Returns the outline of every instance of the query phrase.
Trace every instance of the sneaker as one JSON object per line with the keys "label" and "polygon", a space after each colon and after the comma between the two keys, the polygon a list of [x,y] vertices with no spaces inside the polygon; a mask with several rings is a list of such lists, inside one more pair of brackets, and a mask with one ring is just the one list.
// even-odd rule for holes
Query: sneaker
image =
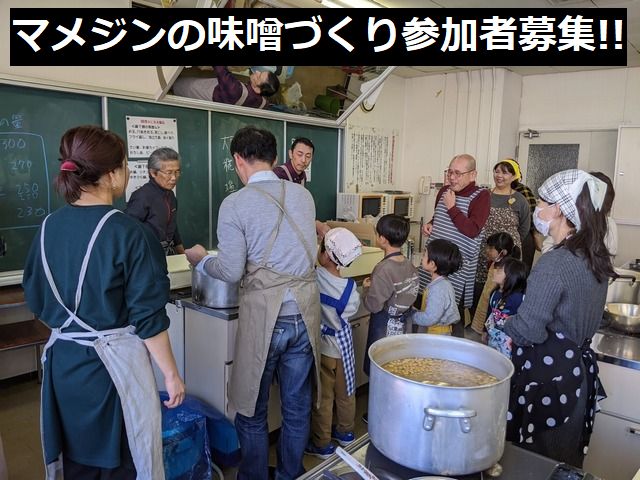
{"label": "sneaker", "polygon": [[355,436],[353,432],[347,432],[341,433],[332,428],[331,438],[337,442],[340,446],[345,447],[350,444],[355,440]]}
{"label": "sneaker", "polygon": [[362,421],[366,424],[368,424],[368,412],[362,415]]}
{"label": "sneaker", "polygon": [[323,459],[327,459],[334,454],[336,450],[336,445],[330,444],[324,447],[319,447],[315,446],[312,442],[309,442],[304,452],[305,454],[314,456]]}

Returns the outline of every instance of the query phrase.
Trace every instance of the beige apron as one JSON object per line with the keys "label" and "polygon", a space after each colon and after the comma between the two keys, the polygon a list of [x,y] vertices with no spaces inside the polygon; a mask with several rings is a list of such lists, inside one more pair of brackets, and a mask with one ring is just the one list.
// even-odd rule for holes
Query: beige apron
{"label": "beige apron", "polygon": [[[229,397],[231,405],[238,413],[251,418],[254,414],[262,376],[265,367],[273,330],[287,289],[293,294],[303,319],[314,354],[317,389],[316,404],[320,399],[320,298],[315,276],[315,259],[312,246],[305,245],[304,238],[299,229],[286,212],[284,205],[286,182],[281,181],[282,187],[281,195],[279,200],[255,185],[250,183],[246,188],[252,188],[261,193],[277,206],[280,211],[279,219],[272,232],[260,265],[249,261],[240,292],[239,318],[232,372],[230,382]],[[287,220],[305,248],[309,261],[309,269],[302,277],[275,271],[267,266],[283,217]]]}
{"label": "beige apron", "polygon": [[[73,312],[64,304],[54,281],[45,255],[44,242],[45,227],[47,219],[43,222],[40,239],[41,257],[46,277],[57,301],[70,315],[60,328],[54,328],[43,352],[42,363],[46,362],[47,350],[58,340],[73,341],[81,345],[94,347],[113,381],[120,398],[128,441],[138,480],[164,480],[162,441],[161,411],[158,393],[148,351],[142,340],[134,334],[135,328],[131,326],[101,331],[96,330],[75,315],[81,302],[82,288],[87,271],[88,261],[96,239],[104,224],[111,215],[122,212],[114,209],[105,214],[98,224],[92,236],[83,260],[75,296],[75,308]],[[58,460],[46,465],[46,480],[54,480],[63,475],[60,456]],[[74,322],[86,331],[83,332],[62,332]],[[44,434],[42,430],[42,411],[41,413],[41,435],[44,449]]]}

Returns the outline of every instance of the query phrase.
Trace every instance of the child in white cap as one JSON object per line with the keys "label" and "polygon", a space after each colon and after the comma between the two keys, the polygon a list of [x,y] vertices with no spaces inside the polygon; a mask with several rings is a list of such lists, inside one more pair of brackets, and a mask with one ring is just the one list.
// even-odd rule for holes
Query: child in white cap
{"label": "child in white cap", "polygon": [[[335,453],[336,446],[331,443],[331,438],[343,447],[356,440],[353,431],[355,420],[355,361],[351,327],[348,320],[359,309],[360,299],[353,279],[341,277],[339,269],[350,265],[362,252],[361,243],[352,232],[344,228],[333,228],[325,234],[318,256],[317,278],[321,299],[322,313],[321,336],[321,383],[322,395],[319,408],[313,408],[311,426],[311,438],[304,453],[325,459]],[[335,423],[333,427],[333,410],[334,400],[336,414]]]}

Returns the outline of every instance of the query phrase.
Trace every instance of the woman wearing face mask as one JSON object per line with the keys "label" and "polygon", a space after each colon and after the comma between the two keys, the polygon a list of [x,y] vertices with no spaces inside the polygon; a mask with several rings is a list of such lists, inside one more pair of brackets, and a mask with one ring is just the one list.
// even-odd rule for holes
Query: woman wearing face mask
{"label": "woman wearing face mask", "polygon": [[513,361],[516,372],[512,378],[506,438],[522,447],[578,467],[582,465],[591,434],[599,384],[597,363],[590,342],[601,321],[606,297],[608,279],[615,275],[605,243],[606,221],[603,204],[607,187],[605,183],[584,171],[566,170],[553,175],[538,190],[540,198],[534,214],[535,227],[542,233],[553,236],[556,247],[540,258],[529,276],[527,294],[517,313],[505,324],[505,333],[513,339]]}
{"label": "woman wearing face mask", "polygon": [[[602,208],[603,213],[606,215],[607,221],[607,233],[605,237],[605,244],[611,256],[614,258],[617,253],[618,241],[617,225],[611,214],[612,205],[615,198],[615,191],[611,180],[608,176],[601,172],[590,172],[590,174],[606,183],[607,185],[607,189]],[[551,250],[555,244],[552,236],[547,235],[542,243],[541,253],[545,253]]]}

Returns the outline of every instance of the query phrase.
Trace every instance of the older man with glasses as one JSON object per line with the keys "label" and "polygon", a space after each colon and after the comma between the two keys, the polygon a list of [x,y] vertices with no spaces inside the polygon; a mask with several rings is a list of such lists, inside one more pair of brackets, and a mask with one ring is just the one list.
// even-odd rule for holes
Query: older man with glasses
{"label": "older man with glasses", "polygon": [[[468,154],[459,154],[452,159],[445,173],[447,184],[441,188],[436,197],[434,215],[431,221],[423,225],[423,234],[427,236],[427,243],[436,239],[444,239],[449,240],[458,246],[463,256],[463,265],[459,271],[448,277],[454,287],[456,301],[461,311],[461,318],[464,319],[464,309],[472,307],[474,283],[483,229],[488,218],[490,210],[490,190],[476,186],[475,182],[477,175],[475,158]],[[429,274],[420,268],[420,287],[424,295],[428,295]],[[464,320],[453,326],[453,334],[462,337],[464,333]]]}
{"label": "older man with glasses", "polygon": [[155,150],[150,156],[148,162],[149,182],[133,192],[127,204],[125,212],[150,226],[163,247],[166,255],[183,254],[185,250],[179,232],[177,222],[177,200],[173,191],[180,176],[180,156],[176,151],[170,148],[165,147]]}

